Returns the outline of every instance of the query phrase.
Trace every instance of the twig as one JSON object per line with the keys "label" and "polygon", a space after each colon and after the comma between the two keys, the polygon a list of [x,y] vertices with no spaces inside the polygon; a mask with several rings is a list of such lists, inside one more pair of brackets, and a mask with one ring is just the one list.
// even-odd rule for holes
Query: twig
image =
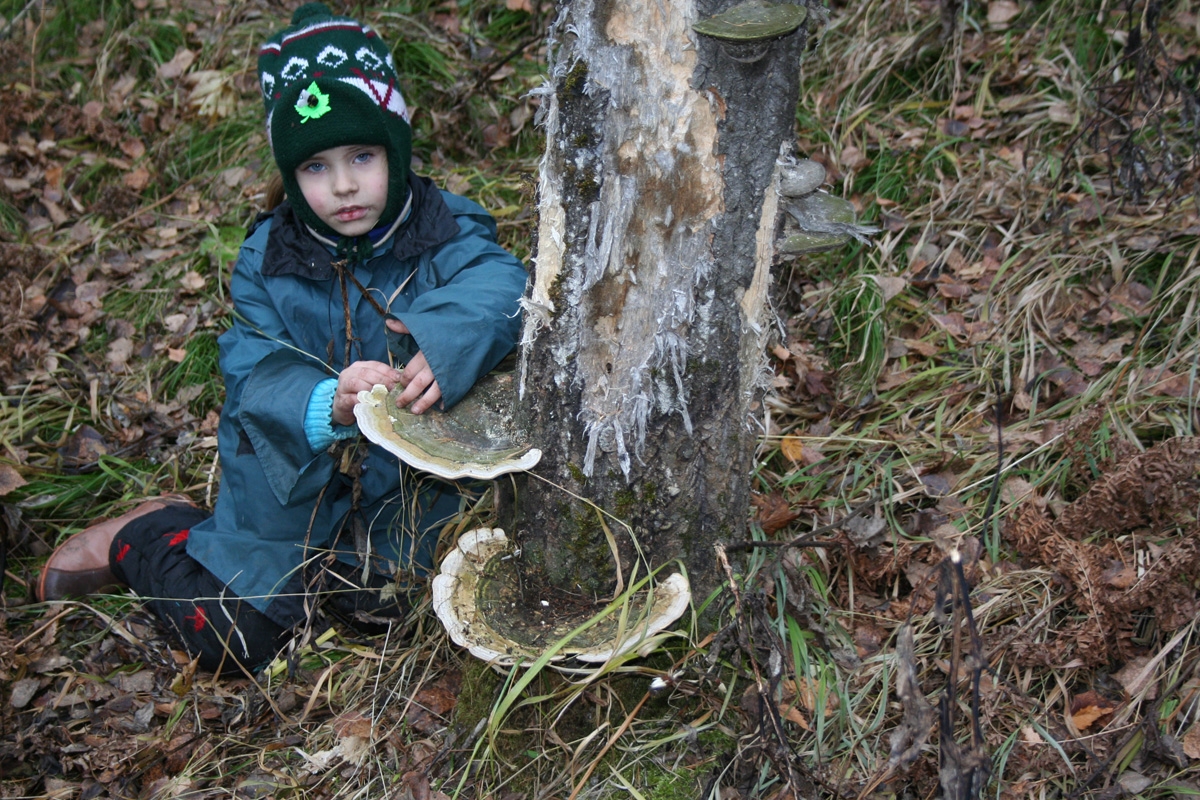
{"label": "twig", "polygon": [[10,652],[15,653],[24,645],[39,635],[63,617],[75,610],[73,606],[69,606],[41,625],[31,633],[24,638],[13,645]]}
{"label": "twig", "polygon": [[7,38],[16,24],[39,0],[28,0],[25,6],[16,14],[12,18],[0,33],[0,39]]}
{"label": "twig", "polygon": [[574,800],[585,786],[596,767],[611,748],[629,727],[651,695],[647,691],[626,717],[622,724],[611,735],[601,750],[591,762],[582,777],[569,796],[567,800]]}
{"label": "twig", "polygon": [[531,45],[544,39],[544,35],[540,32],[521,41],[508,54],[485,69],[473,85],[464,94],[457,98],[452,107],[457,110],[472,96],[488,83],[491,77],[506,64],[521,54]]}

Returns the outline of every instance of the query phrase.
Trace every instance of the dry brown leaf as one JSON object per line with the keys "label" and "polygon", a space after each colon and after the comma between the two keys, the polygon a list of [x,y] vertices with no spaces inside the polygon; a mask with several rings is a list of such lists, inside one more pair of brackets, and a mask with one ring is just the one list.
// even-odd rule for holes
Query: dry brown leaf
{"label": "dry brown leaf", "polygon": [[197,292],[203,289],[206,284],[205,278],[196,271],[189,271],[183,277],[180,282],[181,286],[186,290],[192,292]]}
{"label": "dry brown leaf", "polygon": [[1123,589],[1130,587],[1137,581],[1137,573],[1130,565],[1122,564],[1115,564],[1104,571],[1100,577],[1103,583],[1114,588]]}
{"label": "dry brown leaf", "polygon": [[432,735],[446,726],[448,713],[453,710],[457,703],[457,695],[442,686],[432,685],[422,688],[414,698],[407,714],[407,720],[413,729],[425,735]]}
{"label": "dry brown leaf", "polygon": [[115,368],[119,368],[124,366],[132,355],[133,349],[133,344],[131,340],[127,338],[122,337],[110,342],[107,356],[107,360],[110,365]]}
{"label": "dry brown leaf", "polygon": [[170,61],[166,62],[159,66],[158,71],[159,76],[164,79],[172,79],[177,78],[183,74],[192,64],[195,60],[196,54],[185,48],[180,48],[174,55]]}
{"label": "dry brown leaf", "polygon": [[990,26],[997,29],[1004,29],[1009,22],[1020,14],[1020,5],[1012,0],[992,0],[988,3],[987,20]]}
{"label": "dry brown leaf", "polygon": [[1070,717],[1072,722],[1077,730],[1084,731],[1094,725],[1102,728],[1117,709],[1119,704],[1105,698],[1094,691],[1088,691],[1076,696],[1072,701]]}
{"label": "dry brown leaf", "polygon": [[853,639],[859,657],[865,659],[879,652],[883,642],[888,637],[888,631],[874,622],[868,621],[856,624],[853,631]]}
{"label": "dry brown leaf", "polygon": [[1147,387],[1152,390],[1153,394],[1178,398],[1191,398],[1197,391],[1196,381],[1191,374],[1176,374],[1168,370],[1154,370],[1154,382]]}
{"label": "dry brown leaf", "polygon": [[759,524],[765,534],[769,535],[787,526],[799,516],[799,512],[793,510],[786,499],[780,493],[776,492],[767,495],[751,494],[751,502],[755,509],[755,519]]}
{"label": "dry brown leaf", "polygon": [[1200,760],[1200,723],[1195,723],[1182,738],[1182,747],[1185,754],[1192,760]]}
{"label": "dry brown leaf", "polygon": [[848,146],[843,149],[839,160],[841,165],[851,172],[856,171],[870,164],[871,160],[866,156],[862,152],[859,148],[852,146]]}
{"label": "dry brown leaf", "polygon": [[1019,146],[1008,147],[1004,146],[997,150],[997,155],[1015,169],[1019,170],[1023,169],[1025,162],[1025,151]]}
{"label": "dry brown leaf", "polygon": [[163,320],[164,327],[171,333],[180,333],[188,323],[190,318],[188,314],[180,313],[167,315]]}
{"label": "dry brown leaf", "polygon": [[146,151],[146,147],[144,143],[141,139],[131,137],[122,140],[120,144],[121,151],[129,158],[135,160],[143,156]]}
{"label": "dry brown leaf", "polygon": [[122,179],[123,184],[128,188],[136,192],[140,192],[146,188],[150,182],[151,175],[148,169],[143,166],[138,166],[125,174]]}
{"label": "dry brown leaf", "polygon": [[230,116],[237,110],[240,94],[231,76],[219,70],[200,70],[187,76],[185,80],[191,87],[188,104],[198,115],[211,119],[218,119]]}
{"label": "dry brown leaf", "polygon": [[935,314],[930,315],[931,319],[952,336],[957,339],[965,340],[967,336],[967,329],[965,319],[961,313],[952,313],[943,315]]}
{"label": "dry brown leaf", "polygon": [[[1154,700],[1157,696],[1156,688],[1152,682],[1147,689],[1146,680],[1142,678],[1142,673],[1152,660],[1151,656],[1141,655],[1130,659],[1112,676],[1123,687],[1128,695],[1133,696],[1140,695],[1145,688],[1144,700]],[[1153,675],[1148,676],[1152,679]]]}
{"label": "dry brown leaf", "polygon": [[782,438],[780,445],[781,453],[790,460],[795,463],[801,463],[804,458],[804,445],[802,441],[799,437],[789,435]]}
{"label": "dry brown leaf", "polygon": [[907,288],[908,282],[905,278],[896,276],[873,276],[875,282],[879,285],[883,295],[883,300],[885,303],[900,294]]}
{"label": "dry brown leaf", "polygon": [[110,450],[103,436],[91,426],[83,425],[76,431],[58,451],[65,462],[72,466],[94,463],[102,456],[107,454]]}
{"label": "dry brown leaf", "polygon": [[4,496],[23,486],[27,483],[23,477],[13,466],[6,464],[0,464],[0,496]]}
{"label": "dry brown leaf", "polygon": [[904,339],[903,342],[908,349],[921,355],[927,357],[932,357],[942,352],[942,347],[933,343],[922,340],[912,339]]}

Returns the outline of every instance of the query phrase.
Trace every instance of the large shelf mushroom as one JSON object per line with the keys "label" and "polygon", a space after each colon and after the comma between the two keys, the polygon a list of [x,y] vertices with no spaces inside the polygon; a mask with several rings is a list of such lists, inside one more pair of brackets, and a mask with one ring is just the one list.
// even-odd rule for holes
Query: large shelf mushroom
{"label": "large shelf mushroom", "polygon": [[541,451],[532,447],[516,429],[513,419],[515,394],[511,372],[493,372],[484,377],[452,410],[444,412],[433,410],[420,415],[396,406],[397,389],[389,393],[386,387],[377,384],[369,391],[360,391],[354,411],[360,431],[371,441],[392,453],[409,466],[449,480],[466,478],[491,479],[510,472],[528,470],[540,460]]}
{"label": "large shelf mushroom", "polygon": [[[595,608],[547,590],[536,599],[514,589],[519,583],[513,549],[501,528],[486,528],[465,532],[444,559],[432,584],[434,610],[454,642],[478,657],[499,666],[535,662],[551,647],[560,646],[551,660],[568,664],[601,662],[635,649],[641,652],[657,643],[657,635],[682,615],[691,599],[686,577],[677,573],[640,590],[626,593],[624,604],[610,604],[607,614],[593,615]],[[485,377],[450,412],[430,411],[417,415],[395,405],[398,389],[391,392],[381,385],[359,393],[354,415],[365,438],[391,452],[408,466],[451,480],[465,478],[492,479],[507,473],[530,470],[542,456],[515,427],[513,416],[516,400],[512,373],[494,372]]]}
{"label": "large shelf mushroom", "polygon": [[433,608],[455,643],[468,649],[474,656],[498,666],[535,662],[554,646],[558,648],[548,661],[557,669],[574,670],[573,662],[583,662],[580,668],[635,650],[644,653],[658,644],[656,636],[684,613],[690,601],[688,582],[682,574],[675,572],[649,589],[628,593],[624,603],[611,603],[606,607],[580,603],[555,592],[546,592],[531,600],[520,587],[512,557],[513,548],[501,528],[484,529],[466,532],[442,562],[440,574],[432,580]]}

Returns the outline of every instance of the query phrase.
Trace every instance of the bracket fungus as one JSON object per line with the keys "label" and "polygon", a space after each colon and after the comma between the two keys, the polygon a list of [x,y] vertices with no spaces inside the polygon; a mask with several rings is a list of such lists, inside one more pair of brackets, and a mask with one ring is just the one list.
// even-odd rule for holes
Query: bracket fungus
{"label": "bracket fungus", "polygon": [[844,245],[853,238],[863,242],[871,234],[878,233],[878,228],[858,223],[858,216],[850,201],[824,192],[811,192],[803,197],[792,198],[783,207],[796,223],[796,229],[786,236],[779,246],[780,252],[789,255],[801,255],[805,253],[819,253]]}
{"label": "bracket fungus", "polygon": [[[517,565],[503,529],[485,528],[464,533],[444,559],[432,585],[433,604],[438,617],[454,641],[482,659],[501,666],[538,660],[546,651],[570,636],[552,658],[559,670],[585,669],[589,662],[602,662],[631,650],[647,651],[660,643],[659,633],[682,615],[691,600],[688,584],[682,574],[674,574],[648,588],[624,593],[625,604],[612,605],[594,617],[592,606],[545,592],[531,603],[518,590]],[[355,413],[361,433],[411,466],[449,480],[464,478],[491,479],[509,472],[528,470],[540,460],[541,451],[529,445],[515,427],[513,417],[516,401],[512,372],[494,372],[479,381],[467,396],[447,412],[428,411],[418,416],[394,403],[399,389],[390,392],[381,384],[359,393]]]}
{"label": "bracket fungus", "polygon": [[688,581],[678,572],[654,584],[652,589],[626,592],[626,604],[612,603],[597,615],[592,604],[546,594],[544,599],[529,602],[517,576],[513,548],[502,529],[484,528],[465,533],[443,560],[439,573],[432,581],[433,609],[455,643],[468,649],[471,654],[498,667],[536,661],[557,645],[558,650],[547,659],[556,669],[567,671],[588,670],[588,666],[634,650],[645,655],[662,641],[659,634],[684,613],[690,601]]}
{"label": "bracket fungus", "polygon": [[752,63],[761,59],[767,52],[771,43],[797,31],[807,18],[806,6],[789,3],[769,3],[762,0],[747,0],[716,15],[696,22],[692,27],[696,33],[716,40],[726,54],[735,60],[744,63]]}
{"label": "bracket fungus", "polygon": [[360,393],[354,411],[360,430],[367,439],[391,452],[408,465],[449,480],[466,478],[489,479],[511,472],[529,470],[540,460],[541,451],[532,447],[516,429],[512,414],[516,404],[512,372],[493,372],[482,378],[461,401],[447,412],[431,410],[419,415],[395,405],[399,387],[390,393],[382,384]]}
{"label": "bracket fungus", "polygon": [[779,191],[781,195],[791,198],[800,197],[816,191],[825,181],[827,174],[825,167],[818,162],[808,159],[803,159],[781,165]]}

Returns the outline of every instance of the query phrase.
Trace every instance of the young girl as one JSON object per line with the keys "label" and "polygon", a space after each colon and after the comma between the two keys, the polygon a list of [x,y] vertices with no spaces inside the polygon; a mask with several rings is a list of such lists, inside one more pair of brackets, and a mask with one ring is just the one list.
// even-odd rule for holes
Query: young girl
{"label": "young girl", "polygon": [[[410,173],[411,132],[391,53],[371,28],[310,2],[296,11],[288,28],[270,39],[259,52],[258,71],[266,109],[268,136],[288,200],[260,219],[243,244],[231,281],[235,323],[220,339],[220,361],[227,391],[219,428],[221,487],[212,516],[179,497],[159,498],[73,536],[50,556],[38,583],[39,598],[48,601],[124,583],[142,596],[208,670],[259,667],[274,657],[312,613],[315,597],[345,617],[368,623],[402,615],[408,606],[406,587],[429,571],[440,527],[460,509],[457,487],[398,469],[395,458],[357,436],[353,411],[358,392],[378,384],[403,387],[399,402],[417,413],[451,407],[515,346],[526,273],[521,263],[495,243],[495,223],[481,207]],[[407,359],[401,370],[389,366],[388,334]]]}

